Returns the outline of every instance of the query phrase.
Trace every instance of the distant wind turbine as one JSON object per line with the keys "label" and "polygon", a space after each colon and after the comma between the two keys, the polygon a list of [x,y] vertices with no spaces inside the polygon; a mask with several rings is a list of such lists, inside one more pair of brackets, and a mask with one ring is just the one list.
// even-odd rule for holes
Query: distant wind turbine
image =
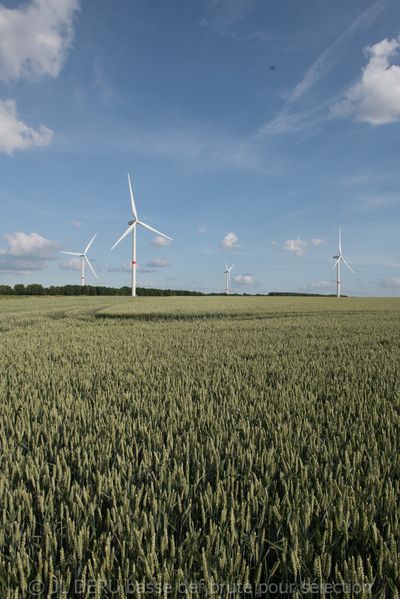
{"label": "distant wind turbine", "polygon": [[336,261],[333,267],[334,269],[336,266],[336,270],[337,278],[336,276],[337,290],[337,297],[340,298],[341,294],[341,270],[340,266],[342,261],[350,271],[354,273],[353,269],[352,269],[343,256],[342,251],[342,244],[341,227],[339,227],[339,238],[338,255],[332,256]]}
{"label": "distant wind turbine", "polygon": [[228,267],[226,263],[224,274],[226,274],[226,295],[229,295],[230,291],[231,283],[231,272],[234,267],[234,263],[232,266]]}
{"label": "distant wind turbine", "polygon": [[94,270],[87,256],[87,253],[96,237],[97,233],[96,233],[88,244],[83,252],[71,252],[61,251],[60,253],[76,256],[79,256],[81,260],[81,286],[85,286],[85,261],[92,271],[95,277],[97,278],[97,275]]}
{"label": "distant wind turbine", "polygon": [[146,229],[171,241],[174,240],[173,239],[138,219],[130,177],[128,172],[128,180],[133,218],[133,220],[128,221],[128,228],[114,244],[111,249],[112,250],[130,233],[132,233],[132,251],[131,274],[132,297],[136,296],[136,269],[137,265],[136,258],[136,225],[140,225]]}

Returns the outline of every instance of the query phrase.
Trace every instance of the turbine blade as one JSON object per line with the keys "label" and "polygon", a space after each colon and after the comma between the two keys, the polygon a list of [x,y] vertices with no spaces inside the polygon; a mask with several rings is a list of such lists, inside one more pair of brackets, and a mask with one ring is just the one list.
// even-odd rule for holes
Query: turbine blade
{"label": "turbine blade", "polygon": [[343,257],[343,255],[341,258],[343,262],[350,271],[354,273],[354,271]]}
{"label": "turbine blade", "polygon": [[84,254],[86,254],[91,246],[93,242],[97,235],[97,233],[95,233],[95,234],[87,246],[84,251]]}
{"label": "turbine blade", "polygon": [[81,253],[71,252],[64,251],[60,251],[60,253],[71,255],[79,256],[83,255]]}
{"label": "turbine blade", "polygon": [[131,182],[130,176],[128,172],[128,179],[130,194],[131,202],[131,206],[134,218],[137,220],[137,213],[134,198]]}
{"label": "turbine blade", "polygon": [[92,271],[95,277],[98,278],[96,272],[95,273],[94,269],[86,255],[84,255],[84,258],[88,265]]}
{"label": "turbine blade", "polygon": [[114,244],[111,249],[112,251],[122,240],[123,239],[132,231],[136,224],[136,220],[132,225],[130,225],[127,229],[121,236]]}
{"label": "turbine blade", "polygon": [[342,246],[341,231],[341,227],[339,227],[339,255],[343,254],[342,253]]}
{"label": "turbine blade", "polygon": [[235,264],[233,264],[229,269],[229,274],[233,268],[234,268]]}
{"label": "turbine blade", "polygon": [[171,241],[173,241],[173,239],[154,228],[143,222],[139,221],[138,220],[138,224],[142,225],[145,228]]}
{"label": "turbine blade", "polygon": [[340,256],[335,262],[333,268],[334,269],[335,269],[340,260]]}

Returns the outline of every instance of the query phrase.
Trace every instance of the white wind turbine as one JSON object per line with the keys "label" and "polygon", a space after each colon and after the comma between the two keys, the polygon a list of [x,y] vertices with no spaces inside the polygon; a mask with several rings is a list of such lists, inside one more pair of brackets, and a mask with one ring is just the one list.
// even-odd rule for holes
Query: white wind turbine
{"label": "white wind turbine", "polygon": [[79,256],[81,260],[81,286],[84,286],[85,282],[85,261],[92,271],[95,277],[97,278],[97,274],[95,272],[87,256],[87,253],[96,237],[97,232],[86,247],[83,252],[71,252],[61,251],[60,253],[76,256]]}
{"label": "white wind turbine", "polygon": [[130,233],[132,233],[132,248],[131,277],[132,297],[136,296],[136,269],[137,265],[136,258],[136,225],[140,225],[145,228],[171,241],[174,240],[173,239],[138,219],[129,172],[128,174],[128,180],[131,202],[131,207],[133,216],[133,220],[128,221],[128,228],[114,244],[111,249],[112,250]]}
{"label": "white wind turbine", "polygon": [[228,267],[226,263],[224,274],[226,274],[226,295],[229,295],[230,291],[231,277],[231,272],[234,267],[234,263],[232,266]]}
{"label": "white wind turbine", "polygon": [[353,269],[352,269],[343,256],[342,251],[341,226],[339,228],[339,238],[338,255],[332,256],[336,261],[333,267],[334,269],[336,266],[336,272],[337,276],[336,280],[337,286],[337,297],[339,298],[341,294],[341,262],[343,262],[350,271],[354,273]]}

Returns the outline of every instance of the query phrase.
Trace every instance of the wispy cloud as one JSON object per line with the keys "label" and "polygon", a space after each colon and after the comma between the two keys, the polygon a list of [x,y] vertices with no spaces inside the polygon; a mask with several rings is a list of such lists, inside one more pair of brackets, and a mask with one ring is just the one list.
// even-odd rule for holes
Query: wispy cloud
{"label": "wispy cloud", "polygon": [[383,169],[379,169],[371,167],[367,170],[352,171],[337,182],[344,187],[367,187],[369,191],[373,185],[391,182],[400,182],[400,173],[397,164],[390,164]]}
{"label": "wispy cloud", "polygon": [[106,109],[110,109],[114,108],[118,100],[115,90],[111,84],[100,60],[96,57],[93,64],[93,80],[95,88],[98,94],[103,105]]}
{"label": "wispy cloud", "polygon": [[294,109],[295,104],[333,70],[343,57],[349,44],[356,35],[368,29],[385,8],[390,0],[377,0],[375,3],[357,17],[346,30],[337,37],[332,44],[325,49],[306,71],[302,79],[297,83],[287,99],[284,106],[277,116],[262,125],[258,133],[257,137],[272,134],[280,134],[291,133],[318,126],[327,116],[327,110],[335,100],[331,98],[327,101],[303,110]]}
{"label": "wispy cloud", "polygon": [[151,243],[152,246],[157,247],[168,247],[171,243],[171,241],[161,236],[156,236]]}
{"label": "wispy cloud", "polygon": [[314,290],[322,290],[333,289],[334,285],[334,282],[332,281],[321,280],[313,283],[311,283],[309,287]]}
{"label": "wispy cloud", "polygon": [[[252,171],[275,172],[279,171],[280,166],[277,160],[272,160],[271,156],[266,155],[265,148],[262,152],[257,138],[243,138],[235,137],[229,133],[218,131],[204,124],[200,125],[193,123],[181,123],[162,130],[153,132],[137,130],[133,131],[126,143],[130,150],[151,158],[160,158],[181,164],[190,169],[223,172],[234,170],[243,172]],[[121,148],[121,143],[119,139],[117,147]]]}
{"label": "wispy cloud", "polygon": [[331,71],[336,66],[343,56],[349,44],[354,36],[368,29],[387,6],[389,0],[378,0],[355,19],[347,29],[335,39],[333,43],[325,49],[322,53],[307,70],[303,78],[295,87],[288,99],[288,104],[292,104],[312,88]]}
{"label": "wispy cloud", "polygon": [[121,265],[111,265],[107,268],[107,272],[113,273],[124,272],[131,272],[132,267],[131,263],[125,263]]}
{"label": "wispy cloud", "polygon": [[221,36],[237,37],[234,28],[248,14],[252,11],[256,3],[256,0],[211,0],[208,4],[206,16],[200,21],[200,26],[205,28],[210,27],[216,33]]}
{"label": "wispy cloud", "polygon": [[138,267],[137,271],[141,274],[147,274],[157,272],[153,269],[142,267]]}
{"label": "wispy cloud", "polygon": [[68,270],[79,271],[81,268],[81,262],[79,258],[73,258],[71,259],[63,262],[58,265],[64,270]]}
{"label": "wispy cloud", "polygon": [[381,286],[385,288],[400,290],[400,277],[396,277],[394,276],[392,277],[386,278],[382,280],[381,281]]}
{"label": "wispy cloud", "polygon": [[[111,265],[107,268],[107,272],[112,273],[121,273],[121,272],[125,273],[130,273],[132,269],[132,264],[129,262],[121,265]],[[153,273],[156,271],[155,270],[140,266],[138,266],[137,271],[137,272],[141,274],[146,274]]]}
{"label": "wispy cloud", "polygon": [[279,135],[288,133],[292,133],[316,127],[325,119],[324,113],[326,108],[331,105],[331,100],[324,105],[319,105],[306,110],[298,111],[291,111],[287,105],[276,117],[263,124],[253,139],[258,139],[268,135]]}
{"label": "wispy cloud", "polygon": [[169,262],[167,260],[160,258],[150,259],[146,264],[146,266],[151,267],[159,268],[163,268],[169,266]]}
{"label": "wispy cloud", "polygon": [[363,210],[367,211],[380,209],[388,207],[395,206],[400,204],[400,195],[390,194],[381,194],[377,193],[372,195],[365,195],[354,201],[351,206],[351,210]]}
{"label": "wispy cloud", "polygon": [[79,220],[75,220],[73,219],[69,221],[70,224],[77,228],[80,228],[82,224],[82,221]]}

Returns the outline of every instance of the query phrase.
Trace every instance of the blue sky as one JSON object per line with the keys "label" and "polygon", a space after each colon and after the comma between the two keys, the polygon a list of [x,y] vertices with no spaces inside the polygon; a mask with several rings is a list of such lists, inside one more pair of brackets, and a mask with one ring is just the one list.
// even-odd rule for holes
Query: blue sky
{"label": "blue sky", "polygon": [[[398,295],[400,290],[400,123],[400,4],[392,0],[312,0],[300,3],[293,0],[173,0],[166,2],[147,0],[31,0],[26,2],[0,1],[0,284],[40,282],[45,285],[80,282],[76,264],[58,250],[80,251],[98,233],[89,255],[98,273],[98,285],[129,285],[130,244],[127,238],[110,253],[110,249],[131,218],[127,174],[131,173],[139,217],[175,239],[167,247],[146,230],[138,231],[138,285],[218,291],[224,290],[224,263],[233,264],[233,289],[252,293],[282,290],[334,292],[333,254],[337,252],[338,226],[342,225],[344,254],[356,274],[343,270],[343,293],[366,295]],[[97,282],[88,272],[87,283]]]}

